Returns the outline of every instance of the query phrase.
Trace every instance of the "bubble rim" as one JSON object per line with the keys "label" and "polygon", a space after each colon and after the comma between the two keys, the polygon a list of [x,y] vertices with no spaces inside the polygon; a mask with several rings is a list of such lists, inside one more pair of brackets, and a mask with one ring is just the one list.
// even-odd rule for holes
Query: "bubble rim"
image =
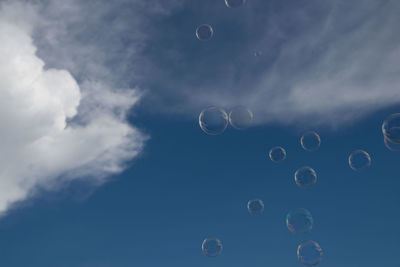
{"label": "bubble rim", "polygon": [[[284,161],[285,160],[286,160],[287,155],[286,151],[283,147],[279,146],[274,146],[276,147],[272,147],[269,151],[269,157],[272,162],[276,163],[280,163]],[[274,160],[272,157],[272,152],[275,150],[279,150],[283,151],[284,157],[283,156],[282,160]]]}
{"label": "bubble rim", "polygon": [[[350,153],[350,154],[348,158],[348,163],[350,168],[355,171],[360,172],[364,171],[370,168],[372,163],[372,161],[369,153],[364,150],[360,149],[357,149]],[[358,169],[353,167],[352,164],[351,159],[353,155],[358,154],[356,153],[361,153],[365,155],[368,159],[368,163],[367,165],[363,167]]]}
{"label": "bubble rim", "polygon": [[[306,189],[312,188],[317,182],[318,177],[316,172],[312,167],[306,166],[304,166],[297,169],[294,175],[296,184],[301,188]],[[313,183],[311,185],[307,186],[305,186],[298,182],[297,176],[300,171],[305,169],[309,169],[313,173],[315,178]]]}
{"label": "bubble rim", "polygon": [[[305,234],[309,232],[313,229],[314,224],[314,220],[312,215],[310,211],[304,208],[297,208],[289,211],[286,217],[286,225],[289,231],[297,235]],[[311,223],[309,229],[306,231],[300,231],[302,232],[296,231],[293,229],[295,228],[291,226],[293,225],[289,223],[289,219],[293,216],[292,214],[296,212],[297,213],[296,211],[304,211],[305,214],[307,214],[307,218],[309,218]]]}
{"label": "bubble rim", "polygon": [[[247,203],[247,209],[250,214],[254,216],[256,216],[261,215],[264,211],[265,207],[264,203],[261,199],[257,198],[252,198],[254,199],[250,199]],[[250,205],[252,202],[256,202],[256,201],[261,203],[262,207],[262,209],[259,213],[255,213],[251,212]]]}
{"label": "bubble rim", "polygon": [[[305,240],[300,243],[297,248],[297,255],[298,259],[303,265],[310,266],[315,266],[319,264],[322,260],[323,256],[323,251],[321,247],[318,242],[317,242],[313,240]],[[308,264],[304,262],[303,258],[304,257],[300,255],[300,251],[303,246],[309,243],[310,243],[314,245],[317,249],[319,252],[320,257],[319,255],[318,261],[312,264]]]}
{"label": "bubble rim", "polygon": [[[208,106],[208,107],[204,109],[200,112],[198,120],[200,128],[201,128],[203,132],[209,135],[219,135],[223,133],[227,129],[228,125],[228,116],[226,112],[223,108],[221,108],[214,106]],[[222,130],[217,132],[211,132],[204,130],[206,129],[205,125],[203,128],[202,117],[203,117],[205,112],[212,109],[215,109],[222,113],[225,120],[225,122],[224,126]]]}
{"label": "bubble rim", "polygon": [[[223,245],[220,239],[215,237],[208,237],[203,240],[201,248],[204,255],[208,257],[212,258],[219,257],[217,256],[221,255],[223,249]],[[213,240],[217,241],[218,245],[220,246],[220,250],[218,251],[217,255],[213,256],[206,253],[206,249],[205,246],[208,241],[210,241]]]}
{"label": "bubble rim", "polygon": [[225,0],[225,5],[229,8],[235,8],[233,9],[238,8],[244,6],[246,2],[246,0],[242,0],[242,4],[241,4],[237,6],[232,6],[229,4],[229,0]]}
{"label": "bubble rim", "polygon": [[[244,130],[250,127],[251,122],[252,123],[254,115],[252,111],[248,108],[244,106],[237,106],[233,108],[229,111],[228,118],[229,124],[234,128],[238,130]],[[248,127],[240,127],[236,125],[232,119],[232,112],[240,108],[242,108],[247,111],[250,116],[250,123]]]}
{"label": "bubble rim", "polygon": [[[211,40],[214,34],[214,31],[213,27],[209,24],[203,24],[199,25],[196,29],[196,36],[198,40],[202,41],[206,41]],[[202,27],[206,27],[210,29],[211,34],[209,38],[205,39],[201,38],[199,34],[199,29]]]}
{"label": "bubble rim", "polygon": [[[321,145],[321,140],[320,136],[317,132],[313,131],[308,131],[304,133],[303,133],[300,139],[300,142],[301,146],[305,151],[309,152],[313,152],[318,151]],[[318,146],[316,148],[312,149],[306,148],[305,144],[304,146],[304,141],[303,141],[305,136],[310,134],[315,135],[318,141]]]}

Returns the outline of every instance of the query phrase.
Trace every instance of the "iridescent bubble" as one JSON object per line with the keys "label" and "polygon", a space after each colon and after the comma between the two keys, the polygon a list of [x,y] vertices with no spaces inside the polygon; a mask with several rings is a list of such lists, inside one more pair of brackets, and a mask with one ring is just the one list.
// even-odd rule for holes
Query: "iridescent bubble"
{"label": "iridescent bubble", "polygon": [[212,37],[214,32],[212,27],[211,26],[207,24],[202,24],[204,25],[200,25],[196,30],[196,35],[199,40],[210,40]]}
{"label": "iridescent bubble", "polygon": [[314,186],[317,180],[317,175],[314,169],[310,168],[312,167],[305,166],[298,169],[295,173],[295,181],[298,186],[302,188],[310,188],[310,187]]}
{"label": "iridescent bubble", "polygon": [[216,257],[220,255],[222,251],[223,248],[222,243],[219,239],[215,238],[207,238],[203,241],[202,246],[202,250],[204,254],[205,255],[209,257]]}
{"label": "iridescent bubble", "polygon": [[227,127],[228,123],[228,116],[226,112],[222,109],[215,107],[208,107],[201,112],[199,116],[199,124],[202,130],[206,133],[211,135],[215,135],[223,133]]}
{"label": "iridescent bubble", "polygon": [[286,153],[285,149],[279,146],[275,147],[273,147],[269,152],[269,156],[272,161],[276,163],[278,163],[284,161],[286,158]]}
{"label": "iridescent bubble", "polygon": [[400,144],[400,113],[396,113],[391,115],[384,120],[382,127],[382,131],[385,137],[391,142],[395,144]]}
{"label": "iridescent bubble", "polygon": [[320,146],[321,141],[320,137],[316,132],[310,131],[303,134],[303,136],[301,138],[301,146],[302,146],[304,150],[311,152],[318,150]]}
{"label": "iridescent bubble", "polygon": [[321,262],[323,254],[322,250],[320,246],[317,242],[309,240],[303,242],[298,246],[297,253],[298,258],[301,263],[308,266],[314,266]]}
{"label": "iridescent bubble", "polygon": [[400,151],[400,144],[397,144],[393,143],[390,141],[385,137],[384,138],[384,143],[386,147],[390,150],[395,152]]}
{"label": "iridescent bubble", "polygon": [[350,155],[348,159],[349,165],[353,170],[357,171],[361,171],[365,170],[369,168],[371,164],[371,160],[370,156],[366,151],[360,150],[354,150]]}
{"label": "iridescent bubble", "polygon": [[262,200],[260,199],[253,199],[249,201],[248,200],[247,209],[248,207],[248,212],[252,215],[261,215],[263,213],[264,209],[264,204]]}
{"label": "iridescent bubble", "polygon": [[243,130],[249,127],[250,127],[253,117],[253,113],[248,109],[244,107],[240,106],[236,107],[230,111],[229,116],[229,121],[232,127],[233,127],[239,130]]}
{"label": "iridescent bubble", "polygon": [[291,211],[287,214],[286,221],[287,228],[293,233],[296,234],[303,234],[308,232],[312,229],[314,221],[312,216],[310,212],[308,210],[301,208],[297,209],[295,209]]}
{"label": "iridescent bubble", "polygon": [[245,4],[246,0],[225,0],[226,6],[232,8],[236,8],[241,6]]}

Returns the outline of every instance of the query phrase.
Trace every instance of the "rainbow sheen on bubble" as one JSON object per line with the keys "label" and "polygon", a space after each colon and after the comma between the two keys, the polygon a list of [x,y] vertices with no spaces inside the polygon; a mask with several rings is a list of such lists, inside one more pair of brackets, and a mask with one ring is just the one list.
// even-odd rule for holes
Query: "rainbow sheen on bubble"
{"label": "rainbow sheen on bubble", "polygon": [[385,119],[382,125],[382,131],[385,138],[389,141],[394,144],[400,144],[400,113],[394,113],[396,114],[392,114]]}
{"label": "rainbow sheen on bubble", "polygon": [[198,39],[203,41],[210,40],[212,37],[214,33],[214,29],[210,26],[212,25],[205,24],[198,26],[198,28],[196,30],[196,35]]}
{"label": "rainbow sheen on bubble", "polygon": [[354,150],[350,155],[348,159],[349,166],[354,170],[357,171],[363,171],[367,169],[371,166],[371,158],[369,154],[366,151],[362,150]]}
{"label": "rainbow sheen on bubble", "polygon": [[247,205],[248,211],[251,215],[261,215],[264,211],[264,204],[262,200],[257,198],[258,199],[255,199],[249,200]]}
{"label": "rainbow sheen on bubble", "polygon": [[251,110],[247,108],[242,106],[239,106],[232,109],[229,114],[229,119],[230,125],[234,128],[239,130],[243,130],[251,126],[251,125],[253,118],[253,114]]}
{"label": "rainbow sheen on bubble", "polygon": [[315,132],[314,131],[310,131],[303,134],[300,140],[301,145],[304,150],[311,152],[318,150],[320,146],[321,142],[320,136]]}
{"label": "rainbow sheen on bubble", "polygon": [[384,138],[384,143],[387,149],[389,149],[391,151],[396,152],[400,151],[400,144],[397,144],[393,143],[390,141],[385,137]]}
{"label": "rainbow sheen on bubble", "polygon": [[317,180],[317,175],[315,171],[315,170],[310,167],[306,166],[299,168],[295,173],[295,181],[298,186],[302,188],[310,188],[314,186],[316,184]]}
{"label": "rainbow sheen on bubble", "polygon": [[318,243],[314,241],[310,240],[301,243],[298,247],[297,252],[298,260],[303,264],[307,266],[314,266],[320,263],[322,259],[323,255],[323,253],[322,249]]}
{"label": "rainbow sheen on bubble", "polygon": [[205,256],[210,257],[216,257],[220,255],[222,251],[223,248],[222,243],[218,238],[207,238],[203,241],[202,246],[202,250]]}
{"label": "rainbow sheen on bubble", "polygon": [[277,147],[273,147],[269,152],[269,156],[272,162],[279,163],[285,160],[286,158],[286,153],[285,149],[279,146],[275,146]]}
{"label": "rainbow sheen on bubble", "polygon": [[308,232],[312,229],[314,222],[313,218],[310,212],[307,210],[303,208],[297,208],[299,209],[294,209],[289,212],[286,217],[286,223],[287,227],[292,233],[297,234],[303,234]]}
{"label": "rainbow sheen on bubble", "polygon": [[223,133],[227,127],[228,123],[228,115],[223,109],[215,107],[208,107],[201,112],[199,116],[199,124],[202,130],[206,133],[210,135],[217,135]]}

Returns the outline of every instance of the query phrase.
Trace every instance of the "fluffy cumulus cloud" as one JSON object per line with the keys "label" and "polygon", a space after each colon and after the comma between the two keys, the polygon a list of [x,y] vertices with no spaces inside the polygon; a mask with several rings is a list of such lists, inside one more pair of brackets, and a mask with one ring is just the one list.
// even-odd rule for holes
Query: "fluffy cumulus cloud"
{"label": "fluffy cumulus cloud", "polygon": [[137,89],[113,89],[112,84],[94,75],[82,80],[78,83],[69,70],[49,67],[37,54],[38,50],[33,39],[35,25],[41,25],[43,19],[37,15],[38,7],[27,3],[13,1],[0,3],[0,63],[0,126],[0,213],[4,214],[13,204],[26,199],[35,193],[36,187],[52,189],[67,181],[74,179],[88,179],[96,184],[102,184],[107,176],[121,172],[126,166],[127,162],[136,156],[142,149],[146,137],[126,121],[126,113],[138,100],[140,95]]}

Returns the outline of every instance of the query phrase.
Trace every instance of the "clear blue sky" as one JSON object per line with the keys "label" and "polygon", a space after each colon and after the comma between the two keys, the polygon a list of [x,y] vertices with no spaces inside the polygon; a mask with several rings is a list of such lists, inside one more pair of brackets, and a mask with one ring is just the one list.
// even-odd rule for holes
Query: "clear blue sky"
{"label": "clear blue sky", "polygon": [[[21,3],[35,2],[41,11],[35,30],[31,34],[38,56],[50,67],[67,69],[77,81],[83,94],[76,117],[66,119],[69,126],[91,124],[91,112],[104,119],[118,114],[115,120],[138,129],[143,137],[143,148],[124,165],[125,149],[110,149],[118,167],[126,167],[122,172],[105,170],[93,163],[88,166],[57,161],[60,170],[44,168],[39,154],[32,176],[42,177],[28,192],[15,207],[9,208],[0,221],[0,267],[150,267],[163,266],[186,267],[301,266],[295,253],[301,240],[313,239],[320,244],[324,254],[320,267],[400,267],[398,255],[400,232],[399,153],[389,151],[384,145],[381,127],[383,120],[390,114],[400,112],[399,73],[399,2],[386,0],[325,1],[309,0],[248,0],[243,8],[228,9],[221,0],[174,0],[169,7],[164,0],[133,1],[98,1],[98,5],[73,1],[62,8],[50,1],[21,1]],[[223,134],[215,136],[206,135],[198,126],[198,114],[209,105],[216,105],[228,110],[238,104],[246,105],[254,111],[254,126],[244,131],[238,131],[229,126]],[[309,234],[295,236],[285,226],[285,216],[293,208],[306,208],[312,213],[315,225]],[[358,148],[370,153],[372,164],[368,170],[357,174],[348,165],[348,155]],[[294,173],[301,166],[312,166],[318,175],[316,186],[302,190],[295,184]],[[309,129],[319,132],[322,147],[316,152],[305,152],[300,145],[301,134]],[[218,258],[207,258],[202,254],[201,245],[205,237],[218,237],[225,247]],[[68,139],[63,148],[48,158],[70,153],[80,160],[81,150],[68,150],[76,145],[95,151],[100,145],[86,146]],[[201,42],[195,36],[196,26],[209,22],[215,29],[211,41]],[[261,216],[251,216],[246,209],[247,201],[257,197],[264,201],[265,209]],[[268,158],[269,148],[281,146],[287,151],[287,159],[278,165]],[[130,94],[136,86],[142,90],[137,103],[131,109]],[[113,89],[93,88],[89,82],[94,80]],[[53,178],[71,173],[74,180],[59,180]],[[108,132],[112,126],[95,130]],[[95,135],[85,141],[97,140]],[[0,14],[0,24],[5,15]]]}

